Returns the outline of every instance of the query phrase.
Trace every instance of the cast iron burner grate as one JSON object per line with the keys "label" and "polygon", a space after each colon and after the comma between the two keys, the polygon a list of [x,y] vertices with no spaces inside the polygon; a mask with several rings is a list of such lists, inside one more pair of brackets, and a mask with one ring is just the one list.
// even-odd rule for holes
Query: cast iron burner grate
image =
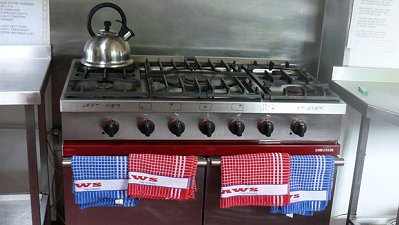
{"label": "cast iron burner grate", "polygon": [[77,62],[74,66],[65,94],[65,98],[94,99],[112,98],[116,99],[123,98],[138,98],[144,96],[141,86],[140,76],[134,65],[122,68],[93,68],[85,66]]}
{"label": "cast iron burner grate", "polygon": [[[293,101],[299,100],[320,101],[339,101],[340,97],[330,90],[329,85],[320,83],[311,75],[307,72],[298,68],[291,67],[287,61],[284,67],[276,67],[272,61],[267,65],[259,65],[255,63],[251,65],[242,65],[243,69],[250,77],[254,79],[263,92],[268,94],[268,100]],[[264,95],[265,99],[267,99],[267,95]]]}
{"label": "cast iron burner grate", "polygon": [[222,98],[245,99],[261,99],[262,95],[260,89],[252,79],[244,73],[239,72],[240,68],[235,64],[228,64],[221,59],[219,62],[215,63],[210,60],[201,63],[195,58],[191,60],[184,58],[183,62],[176,62],[172,58],[170,62],[150,62],[147,59],[142,68],[142,72],[146,74],[149,86],[150,96],[156,98]]}
{"label": "cast iron burner grate", "polygon": [[261,59],[257,60],[245,58],[219,58],[197,57],[191,58],[177,57],[142,58],[126,68],[104,69],[86,67],[76,60],[70,72],[69,82],[66,89],[64,97],[71,99],[123,99],[142,98],[165,99],[211,99],[263,101],[311,101],[315,102],[340,101],[339,97],[329,89],[328,84],[319,83],[314,77],[299,67],[284,61],[272,61]]}
{"label": "cast iron burner grate", "polygon": [[140,65],[141,73],[147,77],[151,97],[158,98],[220,98],[243,99],[258,99],[262,98],[269,101],[277,100],[288,101],[304,100],[315,101],[340,101],[339,97],[329,89],[328,84],[320,84],[313,76],[288,62],[263,61],[259,63],[255,60],[248,59],[244,62],[237,63],[233,58],[229,58],[228,61],[218,58],[200,58],[201,61],[196,58],[184,58],[177,62],[172,58],[170,61],[149,61],[148,59]]}

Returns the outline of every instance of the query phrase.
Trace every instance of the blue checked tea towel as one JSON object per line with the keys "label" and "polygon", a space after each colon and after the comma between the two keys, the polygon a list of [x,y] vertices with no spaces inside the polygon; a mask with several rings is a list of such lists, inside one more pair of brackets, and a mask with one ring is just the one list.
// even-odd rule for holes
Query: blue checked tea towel
{"label": "blue checked tea towel", "polygon": [[290,204],[286,206],[276,207],[271,207],[269,212],[274,213],[291,214],[295,214],[307,216],[312,216],[314,212],[323,210],[327,207],[328,202],[331,198],[331,194],[334,175],[334,156],[312,155],[291,155],[290,190]]}
{"label": "blue checked tea towel", "polygon": [[138,200],[134,198],[129,198],[127,193],[128,175],[127,165],[128,157],[126,156],[72,156],[73,190],[76,204],[80,205],[81,208],[100,207],[129,207],[136,206]]}

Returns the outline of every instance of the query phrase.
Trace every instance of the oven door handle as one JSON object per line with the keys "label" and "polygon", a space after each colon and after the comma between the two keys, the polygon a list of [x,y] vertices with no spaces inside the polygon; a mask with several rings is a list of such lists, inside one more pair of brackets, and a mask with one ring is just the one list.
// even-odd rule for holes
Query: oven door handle
{"label": "oven door handle", "polygon": [[[205,167],[207,166],[209,162],[209,158],[202,157],[198,157],[198,166],[201,167]],[[62,166],[65,167],[71,167],[72,161],[71,162],[71,157],[66,157],[64,158],[63,158],[62,162]]]}
{"label": "oven door handle", "polygon": [[[210,165],[215,166],[219,166],[221,165],[221,161],[219,157],[211,157],[210,160]],[[346,159],[342,158],[337,157],[336,159],[335,157],[335,166],[343,166],[345,164],[345,160]]]}

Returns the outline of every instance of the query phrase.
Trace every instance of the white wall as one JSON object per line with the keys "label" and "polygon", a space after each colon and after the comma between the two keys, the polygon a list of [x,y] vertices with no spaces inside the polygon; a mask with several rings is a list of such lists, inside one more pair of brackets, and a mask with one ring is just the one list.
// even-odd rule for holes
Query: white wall
{"label": "white wall", "polygon": [[[399,138],[399,127],[379,121],[371,120],[370,129],[365,163],[358,207],[358,216],[372,217],[391,216],[396,214],[399,203],[399,167],[399,145],[396,143]],[[334,224],[345,224],[344,219],[348,209],[357,145],[360,123],[360,114],[356,110],[349,106],[346,115],[343,120],[343,125],[341,141],[342,147],[342,156],[346,161],[345,166],[339,168],[338,173],[332,214]]]}

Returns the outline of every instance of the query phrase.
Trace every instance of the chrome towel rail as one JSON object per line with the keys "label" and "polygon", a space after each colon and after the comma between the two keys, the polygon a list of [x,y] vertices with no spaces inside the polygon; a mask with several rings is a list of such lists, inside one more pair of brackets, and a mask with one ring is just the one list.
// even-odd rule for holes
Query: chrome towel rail
{"label": "chrome towel rail", "polygon": [[[208,165],[208,159],[203,157],[198,157],[198,166],[203,167],[204,167]],[[62,166],[65,167],[70,167],[72,162],[71,161],[71,157],[66,157],[68,158],[63,158],[62,162]]]}
{"label": "chrome towel rail", "polygon": [[[218,157],[211,157],[210,160],[212,166],[220,166],[221,162],[220,158]],[[335,166],[342,166],[346,163],[345,162],[344,158],[335,158]]]}
{"label": "chrome towel rail", "polygon": [[[208,158],[202,157],[198,157],[198,166],[203,167],[204,167],[208,165],[208,162],[210,162],[210,165],[215,166],[220,166],[221,162],[221,161],[219,157],[212,157]],[[68,158],[64,158],[62,162],[63,167],[70,167],[71,165],[71,159],[69,156]],[[342,166],[346,163],[345,162],[344,158],[336,158],[335,161],[335,165],[338,166]]]}

